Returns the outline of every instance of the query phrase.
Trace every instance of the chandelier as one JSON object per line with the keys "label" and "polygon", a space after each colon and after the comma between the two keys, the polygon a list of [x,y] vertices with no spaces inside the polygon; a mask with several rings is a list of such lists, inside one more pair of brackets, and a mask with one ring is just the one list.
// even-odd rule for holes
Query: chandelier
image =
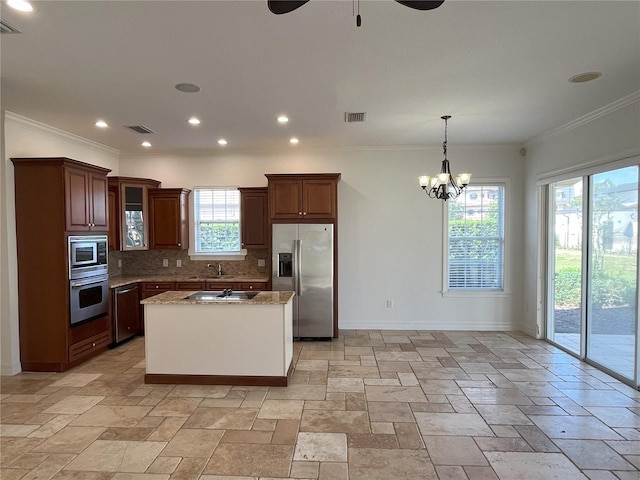
{"label": "chandelier", "polygon": [[463,173],[454,178],[451,174],[449,162],[447,158],[447,123],[451,116],[446,115],[441,117],[445,122],[445,135],[443,144],[444,160],[443,159],[440,173],[432,177],[425,175],[419,177],[419,183],[421,187],[429,197],[445,200],[456,198],[469,183],[472,175],[468,173]]}

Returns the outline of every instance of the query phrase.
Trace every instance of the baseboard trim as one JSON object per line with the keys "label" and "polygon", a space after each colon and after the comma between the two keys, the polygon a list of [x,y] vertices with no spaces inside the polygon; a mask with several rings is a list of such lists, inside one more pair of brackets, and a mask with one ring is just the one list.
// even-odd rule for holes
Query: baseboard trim
{"label": "baseboard trim", "polygon": [[201,375],[179,374],[145,374],[144,381],[147,384],[182,384],[205,385],[218,385],[251,386],[286,387],[293,372],[293,361],[291,361],[286,376],[255,376],[233,375]]}

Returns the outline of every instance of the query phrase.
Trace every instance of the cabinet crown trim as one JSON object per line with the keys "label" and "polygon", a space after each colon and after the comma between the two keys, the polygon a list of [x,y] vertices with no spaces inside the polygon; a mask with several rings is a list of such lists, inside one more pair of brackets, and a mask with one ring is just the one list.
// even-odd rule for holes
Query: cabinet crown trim
{"label": "cabinet crown trim", "polygon": [[65,157],[20,157],[18,158],[10,158],[14,165],[20,164],[26,166],[30,165],[37,166],[47,165],[58,166],[78,167],[105,175],[112,171],[110,169],[80,161]]}
{"label": "cabinet crown trim", "polygon": [[300,173],[294,174],[264,174],[269,180],[288,179],[296,180],[309,179],[316,179],[339,180],[341,176],[341,173],[306,173],[308,174]]}

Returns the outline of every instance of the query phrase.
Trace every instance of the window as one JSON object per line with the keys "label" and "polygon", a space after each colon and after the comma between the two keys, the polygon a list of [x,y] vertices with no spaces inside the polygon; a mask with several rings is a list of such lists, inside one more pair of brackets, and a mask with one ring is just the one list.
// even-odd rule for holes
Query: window
{"label": "window", "polygon": [[196,188],[194,192],[195,254],[215,254],[231,252],[240,253],[240,194],[238,189]]}
{"label": "window", "polygon": [[460,196],[447,202],[448,210],[448,290],[483,290],[504,291],[504,206],[505,188],[504,184],[487,184],[483,185],[473,184],[465,188]]}

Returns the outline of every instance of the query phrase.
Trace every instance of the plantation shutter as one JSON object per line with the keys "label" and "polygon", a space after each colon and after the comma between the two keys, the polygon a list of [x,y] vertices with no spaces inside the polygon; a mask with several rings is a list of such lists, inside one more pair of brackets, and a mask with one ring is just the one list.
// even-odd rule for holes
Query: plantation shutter
{"label": "plantation shutter", "polygon": [[194,188],[195,241],[196,253],[240,251],[240,244],[239,224],[240,218],[240,195],[238,189],[226,189]]}
{"label": "plantation shutter", "polygon": [[448,246],[448,289],[453,290],[504,290],[504,185],[469,185],[458,198],[448,201],[448,223],[449,227]]}

